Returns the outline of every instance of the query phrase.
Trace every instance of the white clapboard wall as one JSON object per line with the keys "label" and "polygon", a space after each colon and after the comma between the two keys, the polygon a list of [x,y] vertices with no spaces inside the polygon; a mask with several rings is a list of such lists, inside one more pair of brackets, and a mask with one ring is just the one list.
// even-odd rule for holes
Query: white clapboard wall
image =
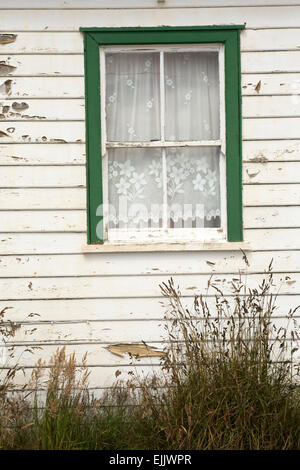
{"label": "white clapboard wall", "polygon": [[[29,375],[38,358],[48,359],[59,346],[66,345],[68,353],[74,351],[78,360],[87,352],[91,375],[90,386],[95,390],[110,386],[118,369],[124,376],[131,367],[129,356],[119,357],[105,348],[116,343],[146,343],[162,348],[165,334],[159,284],[172,276],[180,286],[186,305],[192,305],[194,293],[204,292],[210,275],[214,274],[218,286],[227,294],[229,280],[246,271],[248,286],[258,285],[272,258],[274,273],[274,292],[278,292],[278,308],[274,320],[278,326],[287,326],[286,312],[300,303],[300,0],[94,0],[0,0],[0,311],[8,306],[7,317],[16,323],[16,355]],[[251,243],[252,250],[248,254],[250,267],[246,267],[241,253],[232,251],[140,253],[84,254],[81,249],[86,242],[86,203],[83,38],[78,27],[243,24],[247,27],[241,34],[242,103],[243,107],[243,188],[245,240]],[[159,365],[159,357],[143,358],[134,365],[135,370],[147,372]],[[33,355],[26,351],[30,345],[42,347]],[[15,35],[15,41],[7,42],[5,35]],[[20,387],[26,378],[21,374],[17,378]],[[5,355],[0,366],[4,367]]]}

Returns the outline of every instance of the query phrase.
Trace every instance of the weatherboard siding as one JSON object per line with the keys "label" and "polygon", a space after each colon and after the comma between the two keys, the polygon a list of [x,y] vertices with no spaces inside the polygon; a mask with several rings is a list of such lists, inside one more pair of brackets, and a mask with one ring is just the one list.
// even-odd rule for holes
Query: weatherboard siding
{"label": "weatherboard siding", "polygon": [[[28,0],[25,7],[21,0],[1,0],[0,9],[0,310],[8,306],[7,316],[19,326],[14,340],[18,357],[30,345],[42,346],[34,355],[24,352],[21,360],[29,376],[38,357],[48,360],[58,346],[66,345],[68,353],[74,351],[79,360],[87,350],[91,375],[90,386],[95,390],[110,386],[118,369],[124,374],[132,367],[128,356],[119,357],[105,348],[111,344],[147,341],[150,346],[162,348],[165,335],[159,284],[172,276],[180,286],[187,306],[192,304],[193,294],[204,291],[209,276],[213,273],[226,294],[228,288],[227,281],[247,270],[247,284],[252,287],[261,280],[272,257],[276,285],[280,287],[275,323],[281,326],[287,325],[286,314],[290,308],[300,304],[300,10],[300,1],[266,0],[167,0],[161,4],[154,0],[51,0],[47,2]],[[244,236],[253,249],[247,253],[251,267],[246,267],[240,252],[233,251],[87,254],[82,252],[86,241],[86,204],[83,39],[78,27],[235,24],[247,24],[241,35]],[[159,357],[145,358],[135,363],[136,370],[147,372],[159,365]],[[21,374],[16,378],[21,387],[25,379]]]}

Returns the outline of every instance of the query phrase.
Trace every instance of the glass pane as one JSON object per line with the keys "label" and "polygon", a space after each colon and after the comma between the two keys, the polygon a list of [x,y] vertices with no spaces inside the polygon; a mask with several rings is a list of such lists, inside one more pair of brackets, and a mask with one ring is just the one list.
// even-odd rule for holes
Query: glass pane
{"label": "glass pane", "polygon": [[141,53],[123,52],[121,53],[110,53],[106,54],[106,103],[107,137],[108,141],[143,141],[160,140],[159,71],[159,53]]}
{"label": "glass pane", "polygon": [[171,52],[164,54],[165,72],[165,136],[167,141],[215,140],[219,138],[220,117],[219,116],[219,87],[218,52]]}
{"label": "glass pane", "polygon": [[109,228],[128,229],[132,230],[143,229],[153,229],[162,227],[162,205],[163,201],[162,180],[162,158],[160,149],[120,149],[109,149],[108,154],[108,180],[109,204]]}
{"label": "glass pane", "polygon": [[203,147],[177,148],[168,148],[166,158],[167,162],[168,196],[168,226],[171,228],[187,228],[220,227],[221,221],[220,192],[219,148]]}

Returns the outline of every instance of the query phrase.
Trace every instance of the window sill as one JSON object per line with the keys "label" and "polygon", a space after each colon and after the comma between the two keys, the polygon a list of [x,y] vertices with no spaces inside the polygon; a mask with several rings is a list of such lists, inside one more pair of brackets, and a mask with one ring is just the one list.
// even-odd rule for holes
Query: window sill
{"label": "window sill", "polygon": [[157,242],[149,243],[110,243],[87,245],[82,246],[82,253],[102,253],[125,252],[158,252],[164,251],[168,252],[179,251],[236,251],[241,250],[246,251],[250,251],[251,247],[249,242],[227,242],[224,241],[220,242],[208,242],[204,243],[196,242],[190,242],[162,243],[164,242],[156,243]]}

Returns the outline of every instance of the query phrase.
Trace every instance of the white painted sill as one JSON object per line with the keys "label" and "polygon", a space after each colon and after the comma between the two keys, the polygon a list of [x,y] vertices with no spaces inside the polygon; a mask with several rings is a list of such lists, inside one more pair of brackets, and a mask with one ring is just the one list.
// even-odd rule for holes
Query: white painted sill
{"label": "white painted sill", "polygon": [[89,245],[87,244],[82,247],[82,253],[102,253],[125,252],[164,252],[182,251],[180,252],[189,251],[236,251],[240,250],[247,251],[251,251],[251,247],[249,242],[226,242],[222,241],[220,242],[209,242],[205,243],[195,242],[168,242],[164,243],[160,242],[144,243],[111,243],[97,244]]}

